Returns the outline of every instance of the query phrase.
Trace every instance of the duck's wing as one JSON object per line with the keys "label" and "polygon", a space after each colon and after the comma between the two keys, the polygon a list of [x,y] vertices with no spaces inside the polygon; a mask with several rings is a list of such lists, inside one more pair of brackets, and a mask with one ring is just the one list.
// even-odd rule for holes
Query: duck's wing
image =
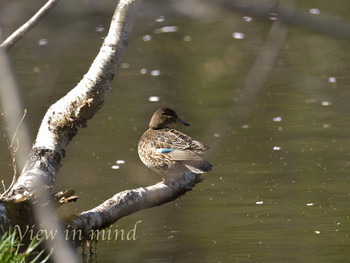
{"label": "duck's wing", "polygon": [[198,174],[204,173],[210,171],[214,166],[200,155],[209,148],[204,144],[190,137],[185,134],[172,129],[164,129],[161,131],[155,132],[153,131],[150,140],[152,144],[151,148],[152,148],[154,152],[154,156],[157,156],[165,162],[172,164],[167,167],[166,173],[167,175],[191,172]]}
{"label": "duck's wing", "polygon": [[157,137],[156,143],[153,145],[157,148],[157,152],[168,155],[171,159],[175,161],[194,160],[199,160],[203,159],[199,155],[209,148],[205,146],[205,145],[182,133],[175,130],[167,130],[167,132],[159,134]]}
{"label": "duck's wing", "polygon": [[176,136],[176,140],[177,141],[173,142],[173,146],[172,151],[168,154],[172,160],[177,161],[176,169],[179,171],[185,172],[189,171],[193,173],[200,174],[210,171],[213,167],[213,164],[203,158],[201,154],[209,148],[204,144],[182,133],[175,130],[171,130],[171,133]]}
{"label": "duck's wing", "polygon": [[187,150],[192,151],[198,154],[200,154],[209,149],[209,147],[187,135],[173,129],[169,131],[169,134],[174,138],[173,141],[173,148],[176,148],[180,150]]}

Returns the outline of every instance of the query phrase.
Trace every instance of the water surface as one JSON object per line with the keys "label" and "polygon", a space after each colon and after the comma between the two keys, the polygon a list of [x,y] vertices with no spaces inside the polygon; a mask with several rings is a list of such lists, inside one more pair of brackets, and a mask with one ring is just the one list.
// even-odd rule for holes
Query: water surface
{"label": "water surface", "polygon": [[[266,80],[256,94],[245,93],[246,78],[267,39],[274,21],[217,7],[212,12],[192,15],[177,10],[171,5],[159,6],[157,0],[141,4],[127,51],[103,108],[71,142],[56,182],[56,190],[73,187],[79,196],[78,202],[62,208],[61,213],[75,213],[92,208],[119,191],[154,184],[160,179],[142,164],[137,155],[137,142],[147,128],[150,117],[157,108],[167,106],[175,109],[181,118],[191,123],[190,127],[176,127],[209,145],[208,159],[215,164],[215,169],[205,176],[205,180],[184,196],[170,203],[134,214],[117,222],[110,229],[132,230],[137,221],[137,240],[100,240],[97,245],[97,262],[345,262],[350,260],[349,250],[350,218],[349,203],[350,165],[349,65],[350,53],[348,40],[292,26],[288,27],[285,41]],[[27,120],[33,140],[46,109],[75,85],[88,68],[99,48],[107,30],[113,7],[112,2],[93,7],[86,3],[76,4],[70,8],[68,3],[61,2],[56,10],[10,52],[13,65],[22,92],[23,102],[28,111]],[[346,19],[350,7],[347,1],[318,2],[320,1],[300,1],[297,7],[306,12],[316,8],[320,13]],[[5,183],[9,184],[12,174],[5,145],[1,140],[0,165]],[[112,169],[117,160],[123,160],[118,169]],[[318,15],[316,11],[311,11],[310,15]]]}

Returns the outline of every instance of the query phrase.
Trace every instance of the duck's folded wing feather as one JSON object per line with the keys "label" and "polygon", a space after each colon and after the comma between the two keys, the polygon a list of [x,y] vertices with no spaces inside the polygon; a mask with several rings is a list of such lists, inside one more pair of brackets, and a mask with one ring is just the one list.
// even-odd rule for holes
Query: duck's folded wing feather
{"label": "duck's folded wing feather", "polygon": [[197,154],[191,151],[183,150],[174,150],[170,152],[169,155],[170,156],[172,160],[176,161],[193,160],[202,160],[202,157],[201,157]]}

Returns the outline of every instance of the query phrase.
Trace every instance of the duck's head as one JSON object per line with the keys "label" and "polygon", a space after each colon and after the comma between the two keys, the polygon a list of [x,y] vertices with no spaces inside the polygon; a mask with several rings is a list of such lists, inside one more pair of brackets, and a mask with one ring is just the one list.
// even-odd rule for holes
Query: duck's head
{"label": "duck's head", "polygon": [[150,129],[161,129],[172,123],[183,124],[181,125],[189,126],[190,124],[178,118],[176,113],[174,110],[167,108],[159,108],[153,115],[149,124]]}

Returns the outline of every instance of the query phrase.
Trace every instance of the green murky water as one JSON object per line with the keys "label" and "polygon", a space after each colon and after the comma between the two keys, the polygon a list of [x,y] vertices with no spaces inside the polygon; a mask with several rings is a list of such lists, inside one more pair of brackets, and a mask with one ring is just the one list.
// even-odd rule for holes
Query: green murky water
{"label": "green murky water", "polygon": [[[174,6],[160,5],[158,0],[141,4],[129,47],[102,110],[88,124],[70,144],[56,183],[56,190],[73,187],[79,196],[77,203],[67,205],[61,212],[77,212],[90,209],[120,191],[153,184],[159,179],[140,162],[137,153],[138,139],[147,127],[151,115],[158,107],[167,106],[175,109],[181,118],[191,123],[191,127],[177,127],[182,131],[202,141],[211,147],[207,157],[216,167],[193,190],[174,202],[134,214],[117,222],[111,229],[130,231],[139,220],[136,231],[137,240],[100,240],[97,245],[97,262],[346,262],[350,260],[350,189],[350,133],[349,44],[347,40],[291,26],[277,58],[263,85],[252,93],[245,90],[246,78],[267,40],[273,21],[217,8],[209,9],[203,14],[196,12],[178,13]],[[91,6],[87,3],[73,4],[61,2],[54,12],[38,27],[22,40],[10,53],[28,114],[27,120],[34,139],[42,117],[49,106],[73,87],[87,70],[99,47],[108,27],[113,3]],[[345,1],[303,1],[297,7],[318,16],[316,9],[321,13],[346,19],[349,15],[349,3]],[[0,166],[6,185],[11,181],[11,170],[5,146],[1,140]],[[125,161],[118,169],[111,169],[118,159]],[[153,95],[159,101],[149,101]]]}

